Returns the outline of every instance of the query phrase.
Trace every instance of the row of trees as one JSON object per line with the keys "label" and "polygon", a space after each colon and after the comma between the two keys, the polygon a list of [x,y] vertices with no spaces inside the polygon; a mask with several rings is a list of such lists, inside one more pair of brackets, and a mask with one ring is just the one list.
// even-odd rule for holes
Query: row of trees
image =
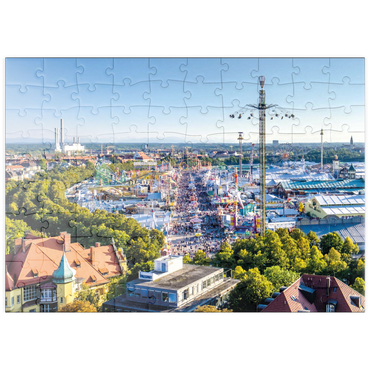
{"label": "row of trees", "polygon": [[359,252],[358,246],[348,237],[343,241],[337,233],[330,233],[323,236],[320,241],[315,232],[310,231],[307,235],[298,229],[294,229],[291,233],[286,229],[279,229],[275,232],[269,231],[264,237],[260,236],[254,239],[244,239],[238,240],[231,245],[227,243],[222,244],[220,250],[211,261],[203,251],[198,251],[192,260],[186,255],[183,262],[204,265],[211,265],[221,267],[227,270],[232,270],[234,278],[242,280],[230,294],[230,308],[234,311],[254,311],[258,303],[271,296],[274,291],[279,291],[280,286],[289,286],[304,273],[322,275],[333,275],[349,284],[363,294],[364,290],[364,283],[365,261],[364,257],[358,258],[352,257]]}

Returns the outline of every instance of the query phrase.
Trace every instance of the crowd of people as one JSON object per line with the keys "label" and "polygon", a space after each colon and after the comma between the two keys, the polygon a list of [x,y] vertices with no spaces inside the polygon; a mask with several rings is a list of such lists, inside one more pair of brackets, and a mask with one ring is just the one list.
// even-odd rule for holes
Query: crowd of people
{"label": "crowd of people", "polygon": [[178,190],[176,202],[174,220],[170,227],[168,238],[168,244],[173,255],[184,255],[188,254],[190,258],[193,258],[196,252],[200,250],[204,251],[207,258],[210,258],[219,250],[221,245],[226,239],[218,219],[216,206],[211,203],[206,191],[201,177],[198,173],[185,171],[182,175],[178,184]]}

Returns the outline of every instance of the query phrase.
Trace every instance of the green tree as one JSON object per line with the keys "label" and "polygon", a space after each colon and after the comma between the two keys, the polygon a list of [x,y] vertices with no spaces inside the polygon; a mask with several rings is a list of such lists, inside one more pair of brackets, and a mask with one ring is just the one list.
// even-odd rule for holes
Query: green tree
{"label": "green tree", "polygon": [[303,237],[300,238],[296,240],[299,256],[301,258],[304,260],[305,260],[309,257],[310,249],[310,244],[308,239]]}
{"label": "green tree", "polygon": [[137,263],[135,264],[132,269],[129,270],[127,280],[130,281],[134,280],[134,279],[138,278],[139,271],[148,272],[154,270],[154,262],[152,261],[147,261],[149,262]]}
{"label": "green tree", "polygon": [[6,227],[5,231],[6,235],[6,254],[13,253],[14,253],[14,245],[15,239],[20,238],[24,238],[25,236],[25,232],[27,231],[36,236],[42,236],[41,232],[35,231],[30,229],[26,222],[22,220],[13,220],[7,217],[5,219],[6,223]]}
{"label": "green tree", "polygon": [[192,262],[190,257],[188,253],[184,255],[183,259],[183,263],[188,264]]}
{"label": "green tree", "polygon": [[293,239],[297,240],[301,238],[306,238],[306,237],[305,233],[298,228],[294,228],[290,234],[290,235]]}
{"label": "green tree", "polygon": [[273,285],[265,276],[261,275],[257,268],[254,268],[247,271],[245,278],[230,292],[229,299],[229,306],[233,311],[240,312],[246,312],[255,311],[257,304],[261,302],[268,297],[270,297],[273,291]]}
{"label": "green tree", "polygon": [[332,275],[338,274],[339,273],[347,269],[347,265],[346,262],[342,261],[341,258],[341,254],[337,250],[332,247],[327,255],[323,256],[327,264],[327,272]]}
{"label": "green tree", "polygon": [[365,282],[362,278],[358,277],[355,280],[354,285],[353,283],[352,288],[358,292],[359,293],[363,295],[365,295]]}
{"label": "green tree", "polygon": [[98,310],[100,307],[99,296],[97,292],[89,287],[86,283],[82,283],[81,290],[77,292],[76,299],[77,301],[88,302],[92,305]]}
{"label": "green tree", "polygon": [[232,310],[226,309],[218,309],[214,306],[209,305],[206,305],[202,306],[198,306],[194,312],[220,312],[218,313],[225,312],[233,312]]}
{"label": "green tree", "polygon": [[122,276],[124,277],[117,277],[111,278],[109,283],[108,286],[108,291],[106,294],[106,300],[109,300],[125,293],[126,289],[127,276]]}
{"label": "green tree", "polygon": [[216,254],[213,260],[216,265],[219,266],[226,268],[233,268],[235,265],[234,252],[231,246],[227,243],[223,243],[220,247],[220,251]]}
{"label": "green tree", "polygon": [[300,274],[296,272],[284,269],[283,269],[279,266],[272,266],[265,269],[264,275],[273,285],[274,291],[279,291],[280,286],[289,286],[294,282],[300,277]]}
{"label": "green tree", "polygon": [[307,234],[307,239],[309,240],[310,246],[311,247],[315,245],[315,246],[319,246],[320,244],[320,240],[315,232],[311,231]]}
{"label": "green tree", "polygon": [[[284,251],[283,246],[278,234],[269,230],[264,239],[264,251],[267,256],[267,261],[266,266],[275,266],[277,265],[283,267],[287,267],[289,263],[286,252]],[[261,265],[262,269],[263,271],[263,267]]]}
{"label": "green tree", "polygon": [[153,244],[147,244],[140,236],[137,240],[133,240],[127,249],[126,256],[128,260],[131,264],[139,264],[154,260],[155,259],[160,257],[160,252],[159,254],[160,246]]}
{"label": "green tree", "polygon": [[82,301],[76,300],[75,301],[65,305],[58,310],[58,312],[97,312],[96,306],[95,308],[90,302],[86,301]]}
{"label": "green tree", "polygon": [[205,257],[207,256],[203,250],[198,250],[194,255],[192,262],[193,264],[206,266],[210,264],[210,259]]}
{"label": "green tree", "polygon": [[47,170],[47,161],[43,158],[39,160],[39,166],[40,166],[42,170]]}
{"label": "green tree", "polygon": [[241,280],[245,278],[246,276],[246,272],[241,266],[237,266],[234,271],[233,276],[234,279],[238,279]]}
{"label": "green tree", "polygon": [[345,262],[349,263],[351,261],[352,257],[352,255],[357,254],[358,254],[359,250],[359,248],[357,244],[354,244],[352,240],[348,237],[346,237],[343,243],[342,250],[341,255],[342,253],[342,259],[346,261]]}
{"label": "green tree", "polygon": [[289,236],[289,232],[288,229],[284,228],[278,228],[277,230],[276,228],[276,232],[279,236],[281,240],[284,237]]}
{"label": "green tree", "polygon": [[343,242],[341,238],[337,232],[332,232],[334,233],[329,233],[323,236],[322,237],[320,243],[320,248],[322,253],[324,254],[328,254],[331,248],[333,248],[339,252],[341,253],[343,244]]}
{"label": "green tree", "polygon": [[282,248],[285,252],[289,261],[289,265],[291,266],[294,262],[296,258],[300,257],[300,252],[298,248],[298,242],[289,235],[284,235],[281,239],[282,244]]}
{"label": "green tree", "polygon": [[327,267],[327,263],[325,261],[323,257],[323,255],[316,246],[313,246],[310,251],[309,260],[308,258],[307,267],[307,273],[312,274],[320,274]]}

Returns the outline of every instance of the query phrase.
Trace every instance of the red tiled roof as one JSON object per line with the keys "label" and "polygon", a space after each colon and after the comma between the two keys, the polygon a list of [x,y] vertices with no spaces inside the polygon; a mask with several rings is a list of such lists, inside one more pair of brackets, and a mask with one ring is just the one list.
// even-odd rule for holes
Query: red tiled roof
{"label": "red tiled roof", "polygon": [[11,171],[20,169],[24,169],[24,167],[20,165],[9,165],[11,166],[6,166],[6,170],[10,170]]}
{"label": "red tiled roof", "polygon": [[[10,254],[6,256],[7,265],[10,277],[16,277],[15,286],[18,287],[39,283],[43,281],[51,279],[53,272],[58,268],[63,252],[63,243],[64,239],[61,237],[41,238],[35,239],[28,236],[25,240],[26,247],[24,253],[22,248],[15,254]],[[96,253],[95,256],[96,262],[94,267],[88,257],[89,249],[85,250],[79,243],[70,243],[70,251],[66,251],[66,257],[70,265],[76,272],[75,278],[83,278],[86,285],[100,285],[108,282],[107,277],[115,276],[120,274],[120,267],[114,252],[112,245],[95,248]],[[108,269],[109,274],[104,276],[99,272],[98,268],[102,266]],[[97,281],[93,282],[89,276],[95,276]],[[39,271],[36,277],[32,272],[32,270]],[[80,268],[76,265],[75,261],[80,261]]]}
{"label": "red tiled roof", "polygon": [[138,154],[141,158],[141,159],[145,160],[143,159],[153,159],[147,155],[143,152],[138,152]]}
{"label": "red tiled roof", "polygon": [[[308,310],[311,312],[326,312],[326,304],[329,299],[337,301],[337,305],[336,312],[363,312],[362,308],[358,307],[351,302],[351,296],[355,296],[360,297],[362,306],[365,307],[365,297],[360,294],[338,279],[334,277],[330,277],[330,283],[329,296],[327,296],[327,277],[320,275],[312,275],[304,274],[295,282],[281,293],[267,306],[260,312],[297,312],[301,310]],[[315,299],[312,305],[299,289],[298,289],[300,285],[304,285],[315,290]]]}

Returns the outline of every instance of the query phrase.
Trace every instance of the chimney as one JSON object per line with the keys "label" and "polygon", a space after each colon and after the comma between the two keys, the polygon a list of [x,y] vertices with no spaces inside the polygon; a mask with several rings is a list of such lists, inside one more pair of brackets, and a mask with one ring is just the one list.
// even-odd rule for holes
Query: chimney
{"label": "chimney", "polygon": [[59,129],[55,128],[55,146],[57,149],[58,145],[58,130]]}
{"label": "chimney", "polygon": [[70,245],[71,243],[71,235],[66,232],[60,232],[60,236],[63,240],[64,242],[64,246],[65,252],[67,252],[71,251]]}
{"label": "chimney", "polygon": [[60,140],[61,148],[63,148],[64,140],[64,134],[63,119],[61,119],[60,122],[60,132],[61,132],[60,136]]}
{"label": "chimney", "polygon": [[25,253],[26,251],[26,240],[24,239],[22,239],[22,252]]}
{"label": "chimney", "polygon": [[101,244],[102,243],[96,242],[95,245],[96,248],[99,248]]}
{"label": "chimney", "polygon": [[91,263],[94,267],[94,265],[96,261],[95,253],[95,249],[94,247],[90,247],[90,255]]}
{"label": "chimney", "polygon": [[330,292],[330,277],[329,275],[326,279],[326,295],[329,296]]}
{"label": "chimney", "polygon": [[69,234],[65,234],[64,241],[65,248],[65,252],[70,252],[71,250],[70,246],[71,242],[71,235]]}
{"label": "chimney", "polygon": [[17,254],[20,249],[21,249],[22,245],[22,238],[17,238],[16,240],[15,238],[14,245],[14,254]]}

